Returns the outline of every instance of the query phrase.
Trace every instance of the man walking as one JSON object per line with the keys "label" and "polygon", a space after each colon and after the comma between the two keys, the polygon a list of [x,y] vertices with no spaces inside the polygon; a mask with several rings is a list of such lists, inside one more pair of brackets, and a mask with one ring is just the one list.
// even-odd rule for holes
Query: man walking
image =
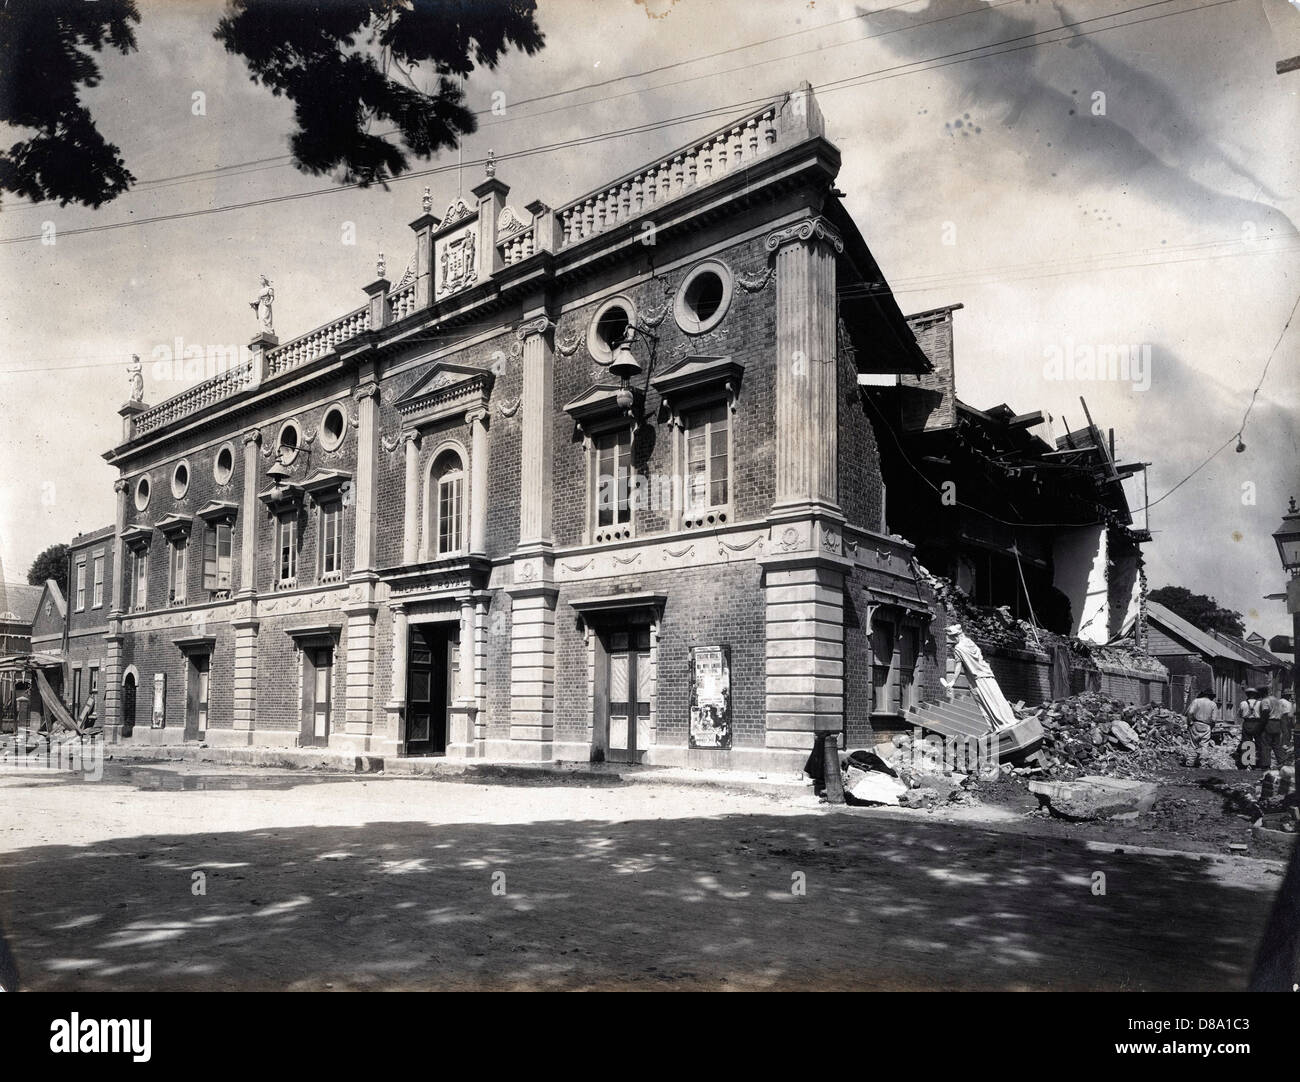
{"label": "man walking", "polygon": [[1212,691],[1203,688],[1190,705],[1186,713],[1189,723],[1192,740],[1198,747],[1206,745],[1210,739],[1216,706]]}
{"label": "man walking", "polygon": [[1273,757],[1280,768],[1283,761],[1282,743],[1283,739],[1283,724],[1280,702],[1265,689],[1261,689],[1264,693],[1257,703],[1261,725],[1261,736],[1257,743],[1260,749],[1257,759],[1257,766],[1266,771],[1272,768]]}
{"label": "man walking", "polygon": [[1242,729],[1242,739],[1239,748],[1239,757],[1243,769],[1259,766],[1263,756],[1263,725],[1260,719],[1258,692],[1256,688],[1244,688],[1244,697],[1238,705],[1238,714]]}

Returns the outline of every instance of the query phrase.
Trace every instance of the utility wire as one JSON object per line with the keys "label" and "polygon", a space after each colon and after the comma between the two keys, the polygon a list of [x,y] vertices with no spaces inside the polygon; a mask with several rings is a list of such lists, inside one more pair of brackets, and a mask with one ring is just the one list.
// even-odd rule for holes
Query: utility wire
{"label": "utility wire", "polygon": [[[1073,36],[1023,44],[1010,49],[974,56],[966,54],[1033,37],[1166,4],[1172,0],[1156,0],[1132,8],[1027,34],[826,83],[815,89],[827,95],[866,82],[874,82],[1011,52],[1051,44],[1160,19],[1189,14],[1238,1],[1219,0],[1195,7],[1079,32]],[[772,94],[663,120],[540,146],[497,156],[498,162],[599,142],[632,134],[641,134],[693,120],[716,116],[772,100]],[[246,209],[362,187],[357,181],[323,188],[224,205],[62,231],[62,236],[73,236]],[[389,180],[394,183],[436,175],[460,167],[445,165],[407,173]],[[0,239],[3,244],[22,243],[43,238],[40,233]],[[942,60],[949,62],[924,68],[916,66]],[[485,158],[468,164],[482,164]],[[911,71],[899,71],[900,68],[915,68]],[[885,78],[871,78],[883,74]]]}

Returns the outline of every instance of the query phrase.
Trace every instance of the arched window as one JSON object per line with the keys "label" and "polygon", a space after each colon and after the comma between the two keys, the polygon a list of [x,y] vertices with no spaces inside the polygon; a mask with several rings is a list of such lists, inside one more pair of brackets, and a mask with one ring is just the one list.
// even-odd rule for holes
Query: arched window
{"label": "arched window", "polygon": [[463,461],[455,451],[449,449],[436,456],[432,464],[429,491],[429,519],[430,557],[435,559],[458,553],[463,549],[465,493]]}

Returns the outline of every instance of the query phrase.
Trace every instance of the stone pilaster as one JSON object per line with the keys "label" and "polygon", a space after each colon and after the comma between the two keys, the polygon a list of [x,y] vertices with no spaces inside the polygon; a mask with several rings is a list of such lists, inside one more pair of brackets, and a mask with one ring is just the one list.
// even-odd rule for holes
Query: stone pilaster
{"label": "stone pilaster", "polygon": [[115,500],[115,535],[112,559],[112,589],[110,615],[119,616],[124,612],[125,585],[124,580],[124,544],[122,539],[127,523],[130,482],[124,478],[120,478],[114,482]]}
{"label": "stone pilaster", "polygon": [[256,726],[257,654],[259,622],[256,616],[256,599],[249,597],[239,603],[231,622],[234,638],[233,713],[232,729],[235,743],[250,743]]}
{"label": "stone pilaster", "polygon": [[390,605],[393,626],[390,695],[384,706],[385,716],[385,731],[379,737],[377,749],[394,755],[399,752],[405,739],[405,711],[407,696],[407,671],[409,622],[406,607],[401,604]]}
{"label": "stone pilaster", "polygon": [[403,542],[403,563],[408,565],[417,562],[419,552],[420,530],[419,458],[420,436],[416,430],[409,430],[401,433],[405,449]]}
{"label": "stone pilaster", "polygon": [[355,532],[353,573],[374,571],[375,527],[375,479],[378,448],[378,384],[367,381],[358,390],[355,396],[358,407],[357,459],[355,493]]}
{"label": "stone pilaster", "polygon": [[[376,633],[375,620],[378,607],[375,598],[375,582],[368,580],[352,582],[343,610],[347,618],[346,637],[346,691],[345,736],[338,744],[359,751],[370,750],[373,720]],[[336,744],[332,736],[331,747]]]}
{"label": "stone pilaster", "polygon": [[819,732],[840,732],[844,722],[844,581],[853,564],[842,556],[842,537],[837,522],[810,518],[774,524],[769,556],[763,558],[766,617],[766,747],[807,752]]}
{"label": "stone pilaster", "polygon": [[243,435],[243,492],[240,513],[241,537],[240,567],[238,586],[240,595],[254,595],[257,589],[256,572],[258,510],[259,504],[257,498],[259,446],[261,441],[260,430],[252,429]]}
{"label": "stone pilaster", "polygon": [[549,568],[549,562],[537,556],[515,563],[516,584],[509,589],[512,599],[510,681],[511,707],[510,746],[504,753],[511,758],[532,761],[548,761],[553,757],[556,605],[557,591],[553,584],[540,580],[542,567]]}
{"label": "stone pilaster", "polygon": [[471,427],[470,472],[469,496],[470,504],[469,551],[471,555],[486,555],[488,476],[488,409],[477,409],[467,413],[467,420]]}
{"label": "stone pilaster", "polygon": [[519,544],[520,551],[530,551],[539,546],[549,547],[552,540],[552,459],[554,350],[551,336],[555,325],[543,314],[526,322],[516,332],[522,343],[522,360],[520,533]]}
{"label": "stone pilaster", "polygon": [[799,510],[838,512],[837,465],[838,461],[836,255],[843,251],[843,242],[823,218],[812,218],[777,229],[766,238],[766,247],[775,261],[776,299],[776,385],[775,430],[776,511]]}
{"label": "stone pilaster", "polygon": [[479,707],[474,695],[477,639],[475,628],[475,604],[472,596],[467,595],[459,598],[459,620],[458,667],[453,695],[454,701],[449,711],[448,756],[456,758],[473,758],[476,753],[475,741]]}
{"label": "stone pilaster", "polygon": [[124,670],[122,621],[124,594],[123,571],[124,567],[124,547],[121,539],[127,523],[127,502],[130,497],[130,485],[126,479],[120,478],[114,482],[115,500],[115,535],[112,553],[112,591],[109,599],[108,632],[105,637],[106,649],[103,678],[102,712],[106,743],[114,743],[119,740],[122,721],[121,681]]}

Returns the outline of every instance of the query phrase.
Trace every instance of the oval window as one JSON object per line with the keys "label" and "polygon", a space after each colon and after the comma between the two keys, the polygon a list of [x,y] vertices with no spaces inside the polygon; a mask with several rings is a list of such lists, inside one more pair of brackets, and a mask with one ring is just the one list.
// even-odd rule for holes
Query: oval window
{"label": "oval window", "polygon": [[282,427],[278,436],[276,454],[280,461],[287,465],[294,461],[299,451],[300,435],[296,421],[288,421]]}
{"label": "oval window", "polygon": [[190,478],[188,462],[184,460],[177,464],[173,472],[171,486],[174,498],[181,499],[187,492]]}
{"label": "oval window", "polygon": [[134,499],[135,506],[138,510],[142,511],[146,509],[149,503],[151,492],[151,486],[148,476],[143,476],[137,482],[135,490]]}
{"label": "oval window", "polygon": [[332,451],[337,449],[342,443],[347,427],[347,417],[341,406],[336,405],[330,407],[326,412],[322,420],[320,429],[322,444],[326,450]]}
{"label": "oval window", "polygon": [[700,334],[711,330],[719,324],[726,314],[732,299],[733,283],[731,272],[725,265],[714,259],[699,264],[690,271],[678,289],[674,303],[674,317],[680,328],[689,334]]}
{"label": "oval window", "polygon": [[611,363],[614,349],[625,337],[629,329],[636,326],[636,309],[627,297],[617,296],[603,303],[595,314],[589,326],[587,339],[588,351],[596,362],[605,366]]}
{"label": "oval window", "polygon": [[218,451],[214,460],[213,469],[214,479],[218,485],[224,485],[228,483],[233,473],[234,459],[234,450],[232,444],[225,444]]}

